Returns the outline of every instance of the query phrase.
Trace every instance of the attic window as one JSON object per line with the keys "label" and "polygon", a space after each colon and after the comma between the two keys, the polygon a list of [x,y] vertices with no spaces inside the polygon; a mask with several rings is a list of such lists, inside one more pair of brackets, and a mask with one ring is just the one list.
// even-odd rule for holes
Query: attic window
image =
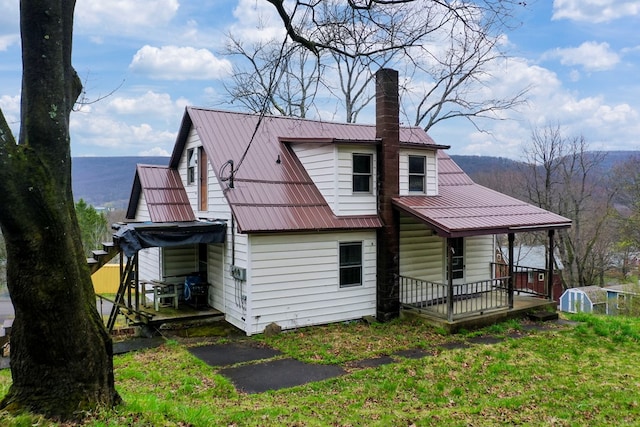
{"label": "attic window", "polygon": [[425,166],[426,158],[423,156],[409,156],[408,160],[409,166],[409,192],[419,192],[424,193],[425,189]]}
{"label": "attic window", "polygon": [[357,154],[353,153],[353,184],[352,186],[353,192],[371,192],[372,170],[372,154]]}
{"label": "attic window", "polygon": [[187,184],[195,184],[195,174],[197,162],[196,150],[192,148],[187,150]]}

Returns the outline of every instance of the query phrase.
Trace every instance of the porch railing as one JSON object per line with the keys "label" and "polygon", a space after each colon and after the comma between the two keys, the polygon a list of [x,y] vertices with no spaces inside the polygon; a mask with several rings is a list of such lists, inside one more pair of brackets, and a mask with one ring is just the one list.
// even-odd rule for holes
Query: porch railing
{"label": "porch railing", "polygon": [[426,311],[431,315],[451,321],[471,315],[509,307],[508,292],[508,277],[501,277],[461,284],[454,284],[450,293],[448,284],[422,280],[404,276],[400,276],[400,294],[401,304],[410,307]]}

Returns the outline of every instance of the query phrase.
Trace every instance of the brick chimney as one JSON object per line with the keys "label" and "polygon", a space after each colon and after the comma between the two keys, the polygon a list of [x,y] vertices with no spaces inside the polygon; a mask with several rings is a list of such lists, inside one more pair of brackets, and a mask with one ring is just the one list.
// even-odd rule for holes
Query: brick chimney
{"label": "brick chimney", "polygon": [[400,303],[399,296],[399,217],[398,212],[393,209],[392,198],[399,196],[399,109],[398,72],[391,69],[380,69],[376,74],[376,137],[382,139],[377,151],[378,199],[378,214],[383,223],[383,227],[377,231],[377,308],[376,313],[378,321],[386,321],[399,316]]}

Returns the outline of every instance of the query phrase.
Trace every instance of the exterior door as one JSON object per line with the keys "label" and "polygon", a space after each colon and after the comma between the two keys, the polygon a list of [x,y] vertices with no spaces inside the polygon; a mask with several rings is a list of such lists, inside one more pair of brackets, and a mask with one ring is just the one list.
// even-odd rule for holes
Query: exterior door
{"label": "exterior door", "polygon": [[199,199],[199,211],[208,211],[208,162],[206,153],[202,147],[198,147],[198,159],[199,181],[198,195]]}
{"label": "exterior door", "polygon": [[[452,258],[452,276],[454,284],[460,284],[464,283],[464,237],[459,237],[457,238],[451,238],[451,253],[446,253],[446,257],[447,263],[445,266],[445,276],[448,281],[448,257],[451,256]],[[445,248],[445,252],[449,252]]]}

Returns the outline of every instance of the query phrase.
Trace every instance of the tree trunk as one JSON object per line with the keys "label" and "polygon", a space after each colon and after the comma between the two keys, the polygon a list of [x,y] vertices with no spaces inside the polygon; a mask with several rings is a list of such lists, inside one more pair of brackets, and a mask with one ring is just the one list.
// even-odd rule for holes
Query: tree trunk
{"label": "tree trunk", "polygon": [[89,271],[83,251],[71,190],[71,166],[69,128],[69,115],[82,86],[71,64],[71,48],[74,1],[21,0],[21,21],[23,72],[20,140],[17,145],[3,117],[0,113],[0,221],[7,248],[7,284],[15,311],[11,340],[11,369],[13,382],[0,407],[13,411],[24,409],[63,419],[77,418],[83,411],[102,406],[112,406],[120,401],[114,385],[112,358],[112,342],[96,309],[95,298]]}

